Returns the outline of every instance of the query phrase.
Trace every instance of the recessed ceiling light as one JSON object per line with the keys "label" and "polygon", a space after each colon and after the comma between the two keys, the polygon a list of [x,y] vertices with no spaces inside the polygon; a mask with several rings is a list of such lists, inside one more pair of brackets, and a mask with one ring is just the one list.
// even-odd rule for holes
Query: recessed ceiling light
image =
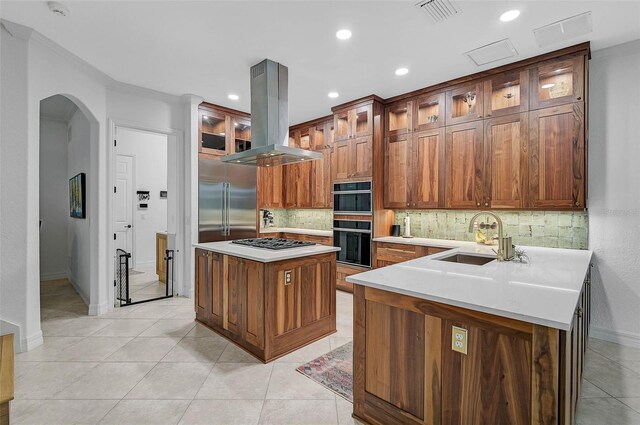
{"label": "recessed ceiling light", "polygon": [[396,75],[401,76],[405,75],[410,71],[406,68],[397,68],[395,72]]}
{"label": "recessed ceiling light", "polygon": [[336,37],[341,40],[346,40],[351,38],[352,34],[350,30],[346,29],[341,29],[336,32]]}
{"label": "recessed ceiling light", "polygon": [[238,100],[239,98],[239,96],[235,94],[229,94],[228,97],[230,100]]}
{"label": "recessed ceiling light", "polygon": [[553,87],[556,85],[553,83],[547,83],[549,84],[545,84],[541,86],[541,88],[546,89],[548,89]]}
{"label": "recessed ceiling light", "polygon": [[500,20],[503,22],[507,22],[511,21],[515,19],[520,15],[520,11],[518,10],[510,10],[506,12],[505,12],[500,16]]}
{"label": "recessed ceiling light", "polygon": [[335,92],[329,92],[328,95],[329,98],[337,98],[339,95],[339,93]]}

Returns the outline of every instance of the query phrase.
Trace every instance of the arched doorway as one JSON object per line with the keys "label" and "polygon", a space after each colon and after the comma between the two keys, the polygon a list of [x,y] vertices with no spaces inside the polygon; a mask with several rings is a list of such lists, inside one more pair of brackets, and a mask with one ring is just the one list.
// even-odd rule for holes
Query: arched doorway
{"label": "arched doorway", "polygon": [[68,319],[93,313],[91,307],[97,296],[98,287],[93,276],[96,263],[98,242],[96,230],[89,224],[97,219],[97,171],[92,160],[98,141],[98,122],[83,104],[71,96],[58,94],[40,101],[39,199],[40,221],[40,313],[42,325],[49,320]]}

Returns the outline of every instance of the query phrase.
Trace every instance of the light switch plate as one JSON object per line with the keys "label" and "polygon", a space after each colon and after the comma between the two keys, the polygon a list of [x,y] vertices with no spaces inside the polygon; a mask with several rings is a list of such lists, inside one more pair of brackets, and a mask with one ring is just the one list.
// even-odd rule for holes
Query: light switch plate
{"label": "light switch plate", "polygon": [[462,328],[454,326],[452,326],[452,350],[467,355],[468,337],[468,333],[467,329]]}

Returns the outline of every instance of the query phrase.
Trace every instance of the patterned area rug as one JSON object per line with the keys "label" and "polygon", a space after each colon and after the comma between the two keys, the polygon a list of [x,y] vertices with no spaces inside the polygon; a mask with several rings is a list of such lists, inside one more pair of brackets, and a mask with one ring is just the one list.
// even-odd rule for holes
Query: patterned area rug
{"label": "patterned area rug", "polygon": [[320,384],[349,401],[353,402],[353,342],[341,346],[334,350],[298,367],[296,370],[316,382]]}

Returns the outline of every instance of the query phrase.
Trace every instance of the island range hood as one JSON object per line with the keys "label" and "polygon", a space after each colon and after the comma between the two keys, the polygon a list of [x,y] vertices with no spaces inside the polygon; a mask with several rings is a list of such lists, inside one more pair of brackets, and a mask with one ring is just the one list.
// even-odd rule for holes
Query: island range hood
{"label": "island range hood", "polygon": [[251,79],[251,149],[222,157],[222,162],[268,167],[319,159],[323,157],[321,153],[288,146],[289,140],[288,127],[288,69],[279,63],[266,59],[250,68]]}

